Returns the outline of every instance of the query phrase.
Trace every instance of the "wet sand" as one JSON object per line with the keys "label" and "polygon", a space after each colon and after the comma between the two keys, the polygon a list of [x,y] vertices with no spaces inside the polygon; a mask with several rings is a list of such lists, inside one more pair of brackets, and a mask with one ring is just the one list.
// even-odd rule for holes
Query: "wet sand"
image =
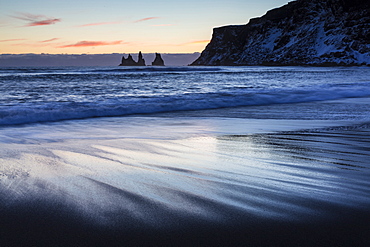
{"label": "wet sand", "polygon": [[[350,117],[339,120],[334,117],[302,120],[289,118],[261,119],[247,118],[255,109],[236,108],[219,110],[216,117],[214,111],[187,112],[174,117],[170,114],[94,119],[2,128],[0,132],[0,240],[1,246],[370,246],[370,163],[370,125]],[[233,116],[230,112],[240,112]]]}

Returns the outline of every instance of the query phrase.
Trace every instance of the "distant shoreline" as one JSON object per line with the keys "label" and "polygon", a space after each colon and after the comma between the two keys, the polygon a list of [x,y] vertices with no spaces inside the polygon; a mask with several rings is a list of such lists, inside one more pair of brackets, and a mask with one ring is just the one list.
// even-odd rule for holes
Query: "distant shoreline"
{"label": "distant shoreline", "polygon": [[[94,54],[35,54],[32,53],[28,54],[0,54],[0,67],[46,67],[69,66],[117,66],[121,61],[123,55],[127,56],[129,53]],[[200,56],[201,53],[195,52],[193,53],[161,53],[163,58],[166,62],[166,66],[187,66],[194,61]],[[155,53],[142,53],[148,61],[153,61],[155,57]],[[132,54],[132,58],[137,59],[137,54]]]}

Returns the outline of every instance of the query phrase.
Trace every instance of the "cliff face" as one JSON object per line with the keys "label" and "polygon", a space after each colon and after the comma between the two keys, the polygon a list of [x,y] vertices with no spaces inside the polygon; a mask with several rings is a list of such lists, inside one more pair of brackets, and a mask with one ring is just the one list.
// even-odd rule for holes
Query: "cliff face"
{"label": "cliff face", "polygon": [[227,26],[214,29],[212,39],[200,56],[192,65],[316,65],[321,66],[344,65],[370,65],[370,1],[356,0],[297,0],[279,8],[268,11],[264,16],[250,20],[247,25]]}

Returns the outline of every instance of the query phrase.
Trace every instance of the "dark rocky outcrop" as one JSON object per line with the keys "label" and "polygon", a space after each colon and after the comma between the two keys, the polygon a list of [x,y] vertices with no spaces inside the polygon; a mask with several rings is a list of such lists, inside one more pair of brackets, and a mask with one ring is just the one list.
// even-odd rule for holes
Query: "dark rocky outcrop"
{"label": "dark rocky outcrop", "polygon": [[140,66],[146,66],[145,61],[141,52],[140,50],[138,57],[138,60],[137,65]]}
{"label": "dark rocky outcrop", "polygon": [[155,58],[153,62],[152,63],[153,66],[162,66],[166,65],[164,63],[164,61],[159,53],[156,53],[155,56]]}
{"label": "dark rocky outcrop", "polygon": [[126,59],[123,55],[121,63],[119,66],[137,66],[137,64],[133,59],[131,55],[130,53]]}
{"label": "dark rocky outcrop", "polygon": [[146,66],[145,64],[145,60],[144,60],[141,52],[140,50],[138,57],[138,62],[135,62],[130,53],[126,59],[123,55],[121,63],[119,66]]}
{"label": "dark rocky outcrop", "polygon": [[251,19],[248,24],[215,28],[213,34],[212,39],[200,56],[192,65],[310,65],[314,66],[361,65],[370,65],[370,2],[359,0],[296,0],[286,5],[269,11],[263,17]]}

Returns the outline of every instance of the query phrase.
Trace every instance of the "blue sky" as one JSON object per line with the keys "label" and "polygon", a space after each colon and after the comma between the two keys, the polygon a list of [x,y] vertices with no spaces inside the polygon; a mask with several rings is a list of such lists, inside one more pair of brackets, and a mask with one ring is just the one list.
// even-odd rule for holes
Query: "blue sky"
{"label": "blue sky", "polygon": [[211,37],[213,27],[234,24],[246,24],[250,18],[261,16],[268,10],[286,4],[288,0],[222,0],[201,0],[175,1],[163,0],[151,1],[145,0],[139,1],[110,0],[106,1],[88,0],[32,0],[0,0],[0,54],[10,53],[14,54],[25,53],[77,54],[86,53],[132,53],[140,50],[145,53],[155,52],[170,53],[189,53],[202,51]]}

